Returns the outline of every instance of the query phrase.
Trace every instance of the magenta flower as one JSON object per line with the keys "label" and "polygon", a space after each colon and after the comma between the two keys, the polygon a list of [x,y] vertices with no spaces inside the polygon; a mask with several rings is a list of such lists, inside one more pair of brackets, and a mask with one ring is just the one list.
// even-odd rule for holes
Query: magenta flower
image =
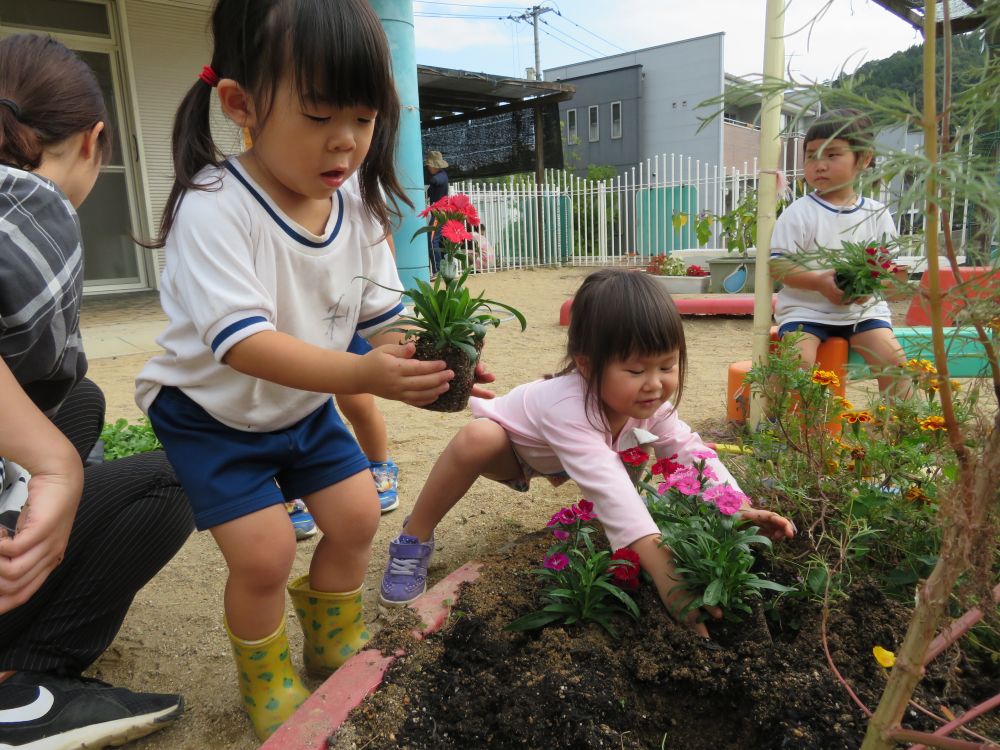
{"label": "magenta flower", "polygon": [[705,490],[703,497],[704,501],[713,503],[723,515],[731,516],[737,512],[743,504],[746,497],[743,493],[725,484],[711,487]]}
{"label": "magenta flower", "polygon": [[665,478],[665,482],[661,486],[666,485],[667,488],[673,488],[686,495],[697,495],[701,490],[701,483],[699,478],[698,471],[695,467],[685,467],[674,472],[669,476]]}
{"label": "magenta flower", "polygon": [[557,514],[560,524],[571,525],[575,523],[577,519],[577,513],[571,508],[562,508]]}
{"label": "magenta flower", "polygon": [[692,453],[693,457],[698,460],[706,460],[713,459],[717,458],[717,454],[713,451],[709,450],[705,450],[703,451],[697,451]]}
{"label": "magenta flower", "polygon": [[543,563],[545,568],[556,571],[563,570],[568,565],[569,561],[568,557],[564,553],[558,552],[545,557]]}
{"label": "magenta flower", "polygon": [[[591,511],[593,507],[593,504],[584,500],[578,505],[573,505],[571,509],[575,514],[576,518],[580,521],[587,521],[595,519],[596,517]],[[584,508],[584,503],[587,503],[588,508]]]}
{"label": "magenta flower", "polygon": [[715,482],[719,481],[718,476],[714,470],[711,466],[707,465],[703,467],[701,474],[702,478],[711,481]]}
{"label": "magenta flower", "polygon": [[553,536],[560,541],[565,541],[569,538],[570,534],[566,531],[562,529],[557,528],[552,530]]}
{"label": "magenta flower", "polygon": [[581,499],[577,505],[580,510],[584,512],[592,512],[594,508],[594,504],[590,501],[586,499]]}

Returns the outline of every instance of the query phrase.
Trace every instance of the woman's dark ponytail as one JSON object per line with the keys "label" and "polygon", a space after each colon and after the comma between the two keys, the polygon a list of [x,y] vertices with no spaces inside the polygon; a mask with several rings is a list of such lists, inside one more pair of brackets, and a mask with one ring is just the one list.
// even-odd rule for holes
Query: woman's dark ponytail
{"label": "woman's dark ponytail", "polygon": [[[102,91],[91,68],[73,52],[51,37],[37,34],[19,34],[0,39],[0,98],[4,103],[0,104],[0,163],[27,170],[34,170],[40,165],[44,151],[79,133],[89,130],[99,122],[109,122]],[[111,157],[111,134],[106,126],[99,134],[97,144],[105,164]]]}

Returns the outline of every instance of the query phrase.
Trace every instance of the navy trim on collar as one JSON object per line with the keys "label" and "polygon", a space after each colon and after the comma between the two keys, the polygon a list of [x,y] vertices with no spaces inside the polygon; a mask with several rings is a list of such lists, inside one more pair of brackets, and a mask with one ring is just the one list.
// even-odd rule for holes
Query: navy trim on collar
{"label": "navy trim on collar", "polygon": [[324,248],[330,245],[338,235],[342,224],[344,213],[344,199],[338,188],[336,193],[338,200],[338,218],[330,235],[325,241],[317,242],[303,236],[285,222],[281,217],[235,166],[228,161],[223,161],[223,166],[245,187],[280,228],[293,239],[307,247],[316,248]]}
{"label": "navy trim on collar", "polygon": [[838,214],[850,214],[859,210],[864,206],[865,200],[863,196],[859,198],[859,202],[851,209],[841,209],[833,207],[814,194],[809,192],[808,197],[812,199],[822,207],[831,212]]}

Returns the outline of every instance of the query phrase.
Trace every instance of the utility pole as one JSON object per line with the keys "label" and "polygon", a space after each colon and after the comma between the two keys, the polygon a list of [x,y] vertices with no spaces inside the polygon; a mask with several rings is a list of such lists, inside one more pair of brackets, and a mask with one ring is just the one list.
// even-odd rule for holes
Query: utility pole
{"label": "utility pole", "polygon": [[537,5],[526,11],[523,17],[526,21],[529,15],[532,19],[534,42],[535,73],[537,80],[544,80],[541,66],[540,55],[539,35],[538,20],[539,16],[547,12],[550,12],[554,9]]}

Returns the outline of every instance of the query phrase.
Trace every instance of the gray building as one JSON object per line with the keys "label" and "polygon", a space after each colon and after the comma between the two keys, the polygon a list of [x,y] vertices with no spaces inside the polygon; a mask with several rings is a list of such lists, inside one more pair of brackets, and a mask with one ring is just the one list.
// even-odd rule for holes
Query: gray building
{"label": "gray building", "polygon": [[[740,167],[759,155],[759,102],[725,106],[725,115],[706,120],[720,105],[704,106],[704,101],[719,100],[729,86],[740,84],[740,79],[726,74],[723,66],[724,36],[722,32],[546,70],[545,80],[570,83],[576,87],[574,99],[560,103],[560,117],[563,128],[566,168],[584,176],[588,165],[611,165],[621,173],[658,154],[674,154],[719,167]],[[786,148],[786,169],[790,169],[795,146],[793,138]],[[786,101],[783,125],[796,106]]]}

